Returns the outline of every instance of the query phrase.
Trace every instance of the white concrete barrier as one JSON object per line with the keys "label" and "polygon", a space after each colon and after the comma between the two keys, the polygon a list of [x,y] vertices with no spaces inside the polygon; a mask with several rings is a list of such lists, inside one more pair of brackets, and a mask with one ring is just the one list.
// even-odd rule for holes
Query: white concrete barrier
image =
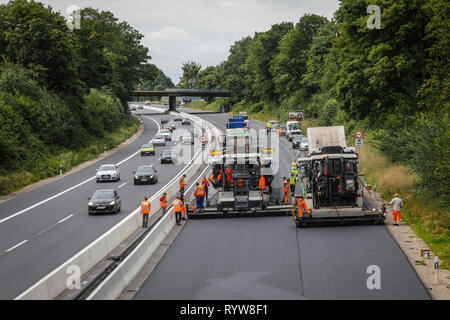
{"label": "white concrete barrier", "polygon": [[[140,213],[140,208],[139,207],[96,240],[60,266],[35,284],[17,297],[14,300],[47,300],[54,299],[67,288],[67,280],[71,274],[66,273],[70,266],[78,266],[82,275],[87,272],[104,258],[138,229],[142,224],[142,216]],[[203,164],[203,159],[201,150],[199,150],[181,172],[156,194],[150,200],[153,214],[160,209],[159,198],[164,191],[169,199],[174,197],[178,192],[178,181],[182,174],[186,174],[186,180],[188,183]],[[183,113],[183,116],[192,120],[196,123],[205,123],[201,118],[191,115]],[[214,127],[210,123],[206,123],[207,127],[207,134],[210,140]],[[165,230],[171,226],[167,219],[160,220],[165,221],[164,228],[158,230]],[[209,153],[210,148],[209,144],[204,153]],[[156,239],[162,238],[155,235]]]}

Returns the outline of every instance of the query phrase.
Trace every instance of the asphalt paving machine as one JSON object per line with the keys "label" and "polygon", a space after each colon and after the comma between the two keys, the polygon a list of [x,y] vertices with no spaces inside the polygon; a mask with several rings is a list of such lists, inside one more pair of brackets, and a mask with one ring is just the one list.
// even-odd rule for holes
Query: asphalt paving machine
{"label": "asphalt paving machine", "polygon": [[300,213],[294,208],[293,219],[298,227],[306,226],[313,223],[328,222],[337,222],[341,224],[349,221],[372,222],[376,224],[383,222],[385,217],[385,208],[372,197],[358,174],[358,155],[353,147],[346,147],[345,133],[343,125],[333,127],[326,127],[308,128],[309,151],[306,157],[298,157],[298,163],[302,173],[301,180],[301,189],[306,205],[312,210],[309,214],[305,212]]}
{"label": "asphalt paving machine", "polygon": [[[257,130],[249,129],[247,119],[242,116],[235,116],[229,120],[225,134],[218,138],[220,148],[216,147],[214,154],[207,162],[211,169],[210,183],[216,192],[210,192],[211,196],[209,200],[204,202],[210,204],[201,212],[193,209],[193,204],[188,211],[190,218],[214,216],[228,216],[290,214],[293,206],[279,206],[272,204],[272,182],[274,175],[274,156],[275,150],[269,146],[261,147]],[[259,185],[261,176],[264,177],[266,189],[261,192]],[[226,174],[231,171],[231,176]]]}

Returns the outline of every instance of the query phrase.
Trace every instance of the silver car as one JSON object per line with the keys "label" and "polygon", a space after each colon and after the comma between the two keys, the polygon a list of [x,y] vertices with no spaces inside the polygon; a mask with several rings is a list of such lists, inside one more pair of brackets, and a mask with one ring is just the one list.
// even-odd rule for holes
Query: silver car
{"label": "silver car", "polygon": [[153,145],[156,146],[165,146],[166,144],[166,140],[165,136],[161,135],[157,135],[153,140]]}
{"label": "silver car", "polygon": [[116,165],[112,164],[107,164],[100,166],[97,170],[96,176],[96,180],[97,182],[106,181],[119,181],[120,179],[120,171]]}
{"label": "silver car", "polygon": [[167,141],[171,141],[172,135],[170,131],[166,129],[164,129],[160,131],[159,134],[159,135],[164,136]]}

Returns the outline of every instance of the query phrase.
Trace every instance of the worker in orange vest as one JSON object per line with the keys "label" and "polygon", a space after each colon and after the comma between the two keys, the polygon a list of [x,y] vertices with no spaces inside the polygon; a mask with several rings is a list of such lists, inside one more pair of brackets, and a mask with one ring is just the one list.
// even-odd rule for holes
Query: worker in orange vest
{"label": "worker in orange vest", "polygon": [[262,191],[264,191],[266,189],[266,185],[264,176],[262,174],[259,180],[259,184],[258,188]]}
{"label": "worker in orange vest", "polygon": [[222,172],[219,168],[218,173],[217,179],[219,184],[222,182]]}
{"label": "worker in orange vest", "polygon": [[203,211],[204,208],[203,203],[205,194],[204,187],[204,186],[198,183],[196,183],[196,189],[194,192],[194,194],[196,202],[196,207],[199,211]]}
{"label": "worker in orange vest", "polygon": [[297,196],[296,195],[297,201],[297,208],[298,214],[301,218],[303,215],[303,209],[309,214],[310,214],[310,210],[309,209],[304,201],[303,195],[301,194]]}
{"label": "worker in orange vest", "polygon": [[179,192],[184,194],[185,188],[185,184],[186,186],[185,181],[186,175],[184,175],[180,178],[179,183],[179,188],[180,188]]}
{"label": "worker in orange vest", "polygon": [[180,198],[180,196],[177,196],[173,203],[174,213],[175,211],[176,224],[179,225],[181,224],[181,220],[183,208],[184,206]]}
{"label": "worker in orange vest", "polygon": [[203,176],[203,178],[201,182],[204,188],[205,192],[205,198],[208,199],[208,189],[210,185],[210,183],[206,177],[207,176]]}
{"label": "worker in orange vest", "polygon": [[289,193],[289,183],[286,178],[287,177],[283,177],[283,193],[284,197],[283,201],[286,205],[288,203]]}
{"label": "worker in orange vest", "polygon": [[228,187],[231,187],[232,185],[232,170],[231,168],[227,168],[225,171],[226,175],[226,182]]}
{"label": "worker in orange vest", "polygon": [[147,198],[148,197],[144,197],[144,201],[141,202],[141,213],[143,217],[143,228],[147,228],[148,226],[148,217],[150,213],[151,205]]}
{"label": "worker in orange vest", "polygon": [[160,206],[162,210],[162,215],[166,215],[165,214],[167,210],[167,197],[166,199],[167,194],[164,192],[161,196],[159,200],[160,202]]}

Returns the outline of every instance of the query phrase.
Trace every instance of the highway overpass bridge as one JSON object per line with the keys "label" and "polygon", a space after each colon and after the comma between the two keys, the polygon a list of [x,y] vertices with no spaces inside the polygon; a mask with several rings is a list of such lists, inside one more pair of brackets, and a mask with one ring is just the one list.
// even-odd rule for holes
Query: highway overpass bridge
{"label": "highway overpass bridge", "polygon": [[225,89],[188,89],[174,88],[172,89],[155,89],[141,90],[137,90],[133,92],[133,96],[145,96],[149,97],[154,96],[160,97],[165,96],[169,96],[169,111],[176,111],[176,97],[184,96],[195,97],[230,97],[230,91]]}

